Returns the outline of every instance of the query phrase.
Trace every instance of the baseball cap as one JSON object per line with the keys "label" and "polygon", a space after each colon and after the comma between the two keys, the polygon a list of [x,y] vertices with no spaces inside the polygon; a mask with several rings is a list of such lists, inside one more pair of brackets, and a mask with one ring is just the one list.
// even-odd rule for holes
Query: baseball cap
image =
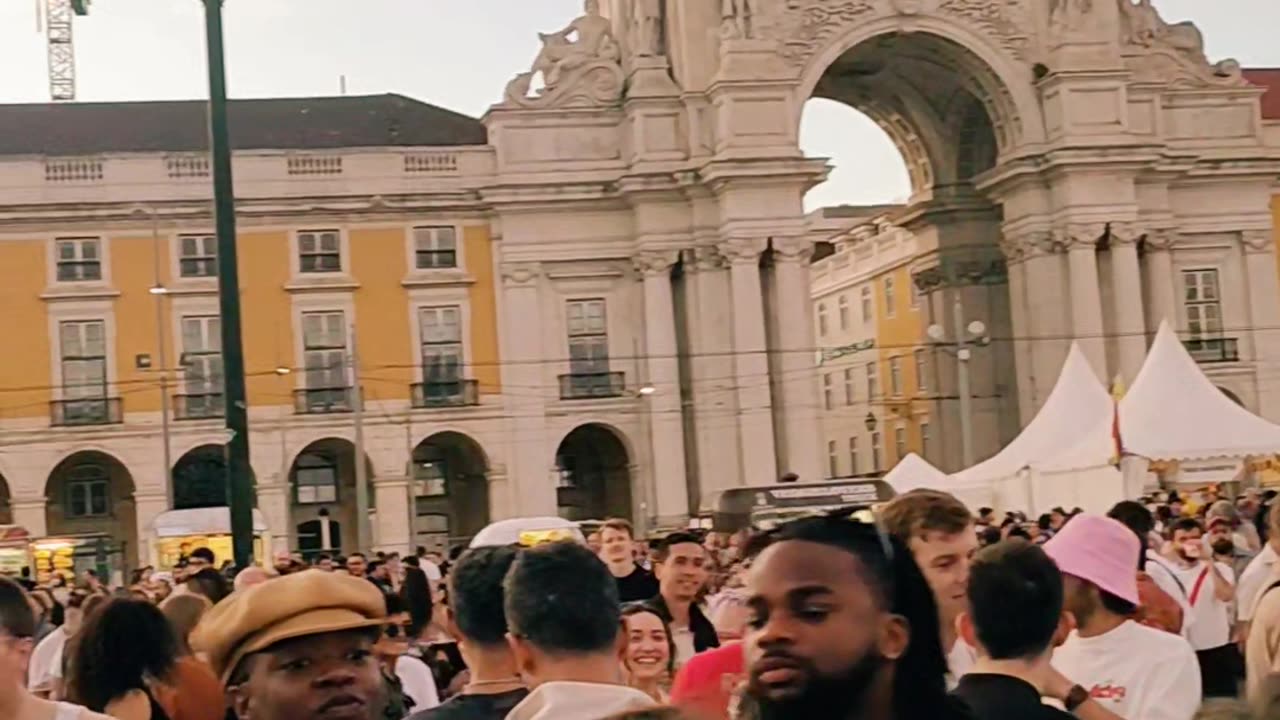
{"label": "baseball cap", "polygon": [[1084,580],[1115,596],[1135,605],[1139,602],[1137,583],[1137,572],[1140,549],[1140,541],[1132,531],[1117,520],[1093,514],[1080,514],[1072,519],[1044,545],[1044,550],[1055,562],[1062,573]]}
{"label": "baseball cap", "polygon": [[1206,527],[1211,527],[1219,522],[1223,522],[1227,523],[1233,527],[1239,522],[1239,515],[1237,509],[1230,501],[1225,500],[1221,500],[1212,504],[1206,514]]}

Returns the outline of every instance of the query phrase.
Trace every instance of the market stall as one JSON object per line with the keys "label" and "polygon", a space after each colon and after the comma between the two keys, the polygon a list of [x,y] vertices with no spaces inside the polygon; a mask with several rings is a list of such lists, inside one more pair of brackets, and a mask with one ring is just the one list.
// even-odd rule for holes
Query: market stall
{"label": "market stall", "polygon": [[[213,550],[218,565],[233,558],[230,513],[229,507],[219,507],[173,510],[162,513],[155,518],[152,529],[154,537],[151,562],[158,570],[170,570],[193,550],[202,547]],[[265,518],[256,507],[253,511],[254,545],[254,556],[261,563],[267,562],[270,536]]]}

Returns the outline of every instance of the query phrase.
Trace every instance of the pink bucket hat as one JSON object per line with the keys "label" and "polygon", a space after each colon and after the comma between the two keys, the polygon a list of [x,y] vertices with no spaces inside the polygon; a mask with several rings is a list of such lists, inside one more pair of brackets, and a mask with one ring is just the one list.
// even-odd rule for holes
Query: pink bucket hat
{"label": "pink bucket hat", "polygon": [[1103,516],[1080,514],[1071,519],[1059,532],[1044,545],[1044,550],[1055,562],[1062,573],[1084,580],[1115,596],[1135,605],[1139,602],[1137,583],[1138,560],[1141,547],[1137,535],[1119,521]]}

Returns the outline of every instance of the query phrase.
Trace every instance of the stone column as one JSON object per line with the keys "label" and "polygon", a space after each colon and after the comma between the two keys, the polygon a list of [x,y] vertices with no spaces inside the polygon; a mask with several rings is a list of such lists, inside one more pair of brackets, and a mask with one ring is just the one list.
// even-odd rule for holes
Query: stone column
{"label": "stone column", "polygon": [[1073,224],[1059,230],[1059,241],[1068,249],[1068,262],[1072,334],[1097,374],[1104,382],[1109,380],[1105,351],[1101,297],[1099,291],[1099,276],[1096,253],[1098,243],[1107,228],[1101,224]]}
{"label": "stone column", "polygon": [[1036,408],[1030,388],[1024,387],[1033,376],[1033,362],[1031,345],[1025,339],[1029,324],[1026,302],[1026,269],[1024,264],[1025,254],[1021,244],[1006,237],[1000,245],[1005,256],[1008,272],[1008,287],[1014,361],[1018,392],[1018,409],[1021,426],[1025,426],[1034,416]]}
{"label": "stone column", "polygon": [[1112,223],[1109,229],[1111,272],[1110,278],[1115,315],[1114,319],[1119,366],[1117,370],[1126,383],[1132,383],[1144,362],[1146,351],[1146,331],[1142,287],[1142,281],[1137,252],[1137,245],[1143,234],[1134,224]]}
{"label": "stone column", "polygon": [[[1249,292],[1248,296],[1250,312],[1249,325],[1252,329],[1253,361],[1263,362],[1280,356],[1280,281],[1277,276],[1274,236],[1270,228],[1254,230],[1246,230],[1241,233]],[[1265,382],[1266,373],[1259,372],[1258,386],[1259,414],[1271,420],[1280,419],[1280,388],[1273,382]]]}
{"label": "stone column", "polygon": [[26,529],[32,538],[45,537],[48,533],[46,507],[48,500],[43,497],[14,497],[11,501],[11,509],[13,524]]}
{"label": "stone column", "polygon": [[1176,232],[1168,229],[1158,229],[1148,232],[1146,237],[1144,263],[1148,294],[1147,331],[1154,334],[1162,322],[1167,320],[1173,329],[1179,329],[1178,297],[1173,266],[1171,249],[1176,242]]}
{"label": "stone column", "polygon": [[[503,388],[514,389],[504,393],[508,411],[509,465],[516,484],[514,488],[515,505],[522,514],[533,516],[555,516],[557,512],[556,486],[552,480],[553,459],[547,451],[546,432],[546,392],[538,389],[548,387],[548,373],[545,362],[548,355],[544,352],[542,310],[538,285],[542,272],[540,265],[534,262],[510,262],[503,265],[504,350],[510,360],[502,365]],[[552,387],[549,392],[559,392]]]}
{"label": "stone column", "polygon": [[809,268],[813,247],[807,237],[774,238],[774,302],[780,347],[774,349],[778,354],[775,365],[781,374],[780,383],[782,389],[779,412],[783,421],[783,431],[777,439],[779,443],[778,454],[782,472],[796,473],[803,482],[817,482],[826,476],[822,464],[822,433],[817,410],[819,401],[814,349],[816,344],[811,313]]}
{"label": "stone column", "polygon": [[409,521],[409,478],[377,478],[374,483],[377,510],[376,525],[373,532],[375,549],[387,552],[400,552],[403,556],[412,550],[412,531]]}
{"label": "stone column", "polygon": [[759,262],[764,241],[745,239],[734,239],[720,244],[720,250],[730,262],[730,280],[733,305],[733,324],[734,378],[738,403],[738,429],[743,482],[747,485],[776,483],[778,470],[773,429],[771,392],[769,378],[765,321]]}
{"label": "stone column", "polygon": [[636,265],[643,277],[645,337],[646,379],[656,392],[646,397],[651,454],[651,476],[656,506],[652,511],[661,523],[684,518],[689,514],[680,380],[671,275],[676,258],[676,251],[644,251],[636,259]]}
{"label": "stone column", "polygon": [[513,490],[504,466],[494,466],[487,474],[489,502],[489,522],[516,517],[516,513],[512,501],[512,494]]}
{"label": "stone column", "polygon": [[294,535],[295,529],[292,525],[289,513],[289,487],[287,477],[277,477],[268,484],[259,485],[256,492],[258,508],[263,515],[272,540],[271,547],[266,549],[269,553],[284,550],[291,550],[295,542]]}
{"label": "stone column", "polygon": [[714,247],[704,246],[696,249],[691,274],[687,276],[688,336],[691,353],[692,406],[698,481],[703,503],[715,493],[742,484],[741,459],[738,449],[737,400],[734,377],[733,306],[729,275],[724,256]]}
{"label": "stone column", "polygon": [[[168,501],[164,493],[136,493],[134,497],[135,513],[137,536],[137,546],[136,550],[138,561],[142,564],[152,564],[155,560],[151,555],[151,551],[156,539],[154,527],[154,522],[157,516],[169,509]],[[218,558],[219,562],[227,558]]]}
{"label": "stone column", "polygon": [[1024,403],[1031,411],[1023,415],[1022,422],[1028,424],[1048,397],[1056,382],[1070,347],[1071,326],[1066,300],[1071,295],[1061,246],[1049,231],[1033,230],[1014,237],[1020,249],[1023,296],[1019,303],[1023,305],[1024,323],[1021,327],[1015,326],[1014,333],[1025,347],[1031,374],[1019,377],[1020,392],[1029,396]]}

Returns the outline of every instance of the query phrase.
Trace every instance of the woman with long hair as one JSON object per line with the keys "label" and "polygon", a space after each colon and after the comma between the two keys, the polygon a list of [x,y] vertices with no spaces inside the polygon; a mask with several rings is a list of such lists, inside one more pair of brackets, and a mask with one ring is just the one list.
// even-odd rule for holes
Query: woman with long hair
{"label": "woman with long hair", "polygon": [[669,698],[667,689],[674,672],[675,648],[669,626],[656,609],[643,603],[630,603],[621,608],[628,643],[623,662],[628,685],[647,694],[657,703],[666,703]]}

